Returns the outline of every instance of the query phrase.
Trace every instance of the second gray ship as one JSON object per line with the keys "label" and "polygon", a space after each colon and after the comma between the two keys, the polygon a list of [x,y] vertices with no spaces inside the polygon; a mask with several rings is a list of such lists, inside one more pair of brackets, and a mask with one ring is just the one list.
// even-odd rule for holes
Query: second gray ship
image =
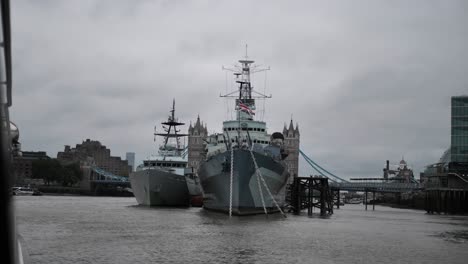
{"label": "second gray ship", "polygon": [[175,100],[170,115],[166,122],[162,122],[164,133],[158,133],[155,130],[155,136],[163,136],[164,142],[159,148],[158,155],[148,157],[142,164],[138,166],[136,171],[130,174],[130,179],[132,190],[137,201],[140,205],[157,206],[188,206],[190,202],[189,190],[187,185],[185,173],[187,165],[187,157],[186,148],[181,145],[179,138],[187,135],[178,133],[177,126],[185,125],[176,119],[175,114]]}

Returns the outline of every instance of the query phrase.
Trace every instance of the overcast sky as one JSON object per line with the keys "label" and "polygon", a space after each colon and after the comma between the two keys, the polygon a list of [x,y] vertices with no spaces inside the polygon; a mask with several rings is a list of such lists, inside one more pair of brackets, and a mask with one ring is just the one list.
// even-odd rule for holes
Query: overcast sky
{"label": "overcast sky", "polygon": [[[220,131],[222,122],[228,115],[225,99],[219,98],[220,94],[231,90],[231,76],[222,71],[222,66],[232,65],[245,55],[245,44],[248,44],[248,55],[259,64],[270,66],[271,71],[253,76],[255,89],[274,96],[265,102],[265,119],[269,132],[281,131],[291,118],[300,125],[301,149],[315,161],[343,178],[381,176],[386,158],[396,165],[403,156],[419,176],[425,165],[436,161],[450,144],[450,96],[468,94],[468,5],[466,1],[169,1],[54,1],[12,0],[13,96],[12,120],[19,126],[23,151],[46,151],[52,158],[67,145],[74,145],[88,138],[100,141],[110,149],[112,155],[125,157],[127,151],[136,152],[137,163],[157,150],[152,138],[154,126],[166,119],[174,97],[176,101],[176,114],[188,124],[199,116],[207,124],[209,132]],[[301,158],[301,175],[313,173]]]}

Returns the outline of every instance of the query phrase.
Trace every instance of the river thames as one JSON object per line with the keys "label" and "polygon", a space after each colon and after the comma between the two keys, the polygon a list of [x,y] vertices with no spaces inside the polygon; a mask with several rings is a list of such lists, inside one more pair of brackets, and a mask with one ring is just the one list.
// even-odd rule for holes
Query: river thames
{"label": "river thames", "polygon": [[263,215],[244,217],[234,217],[230,220],[227,215],[205,211],[200,208],[152,208],[136,206],[135,198],[69,196],[23,196],[15,197],[18,230],[26,250],[32,263],[262,263],[443,263],[468,263],[468,216],[429,215],[422,211],[376,206],[376,210],[365,211],[363,205],[345,205],[328,219],[313,217],[288,215],[286,219],[277,214],[267,218]]}

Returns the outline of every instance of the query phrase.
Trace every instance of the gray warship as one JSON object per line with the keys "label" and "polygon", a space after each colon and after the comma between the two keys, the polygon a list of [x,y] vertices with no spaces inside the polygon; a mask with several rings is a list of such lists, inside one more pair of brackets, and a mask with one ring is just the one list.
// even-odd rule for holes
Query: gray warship
{"label": "gray warship", "polygon": [[158,155],[151,156],[144,160],[142,164],[137,167],[136,171],[130,174],[131,187],[138,204],[150,206],[189,206],[190,202],[190,197],[187,185],[185,173],[187,165],[187,156],[186,149],[180,143],[179,138],[187,135],[178,133],[177,126],[185,125],[175,118],[175,101],[173,101],[173,107],[167,121],[160,123],[163,125],[164,133],[154,133],[155,136],[160,136],[164,138],[164,142],[159,148]]}
{"label": "gray warship", "polygon": [[219,211],[236,215],[245,215],[267,213],[282,211],[285,200],[285,188],[289,175],[286,164],[284,160],[287,156],[284,150],[284,136],[279,131],[268,135],[266,122],[254,120],[256,107],[254,99],[264,99],[272,97],[254,91],[250,79],[251,71],[260,71],[247,57],[239,62],[240,64],[231,69],[234,73],[239,89],[221,97],[231,97],[235,99],[236,119],[223,121],[223,133],[212,134],[207,137],[205,147],[206,159],[201,162],[198,170],[198,174],[203,192],[203,205],[204,209]]}

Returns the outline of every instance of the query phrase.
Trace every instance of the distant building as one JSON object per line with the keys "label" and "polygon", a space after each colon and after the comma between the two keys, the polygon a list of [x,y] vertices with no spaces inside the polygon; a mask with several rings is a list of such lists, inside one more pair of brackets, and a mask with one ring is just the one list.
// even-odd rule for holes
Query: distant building
{"label": "distant building", "polygon": [[283,131],[284,141],[284,146],[285,150],[288,155],[285,160],[290,174],[289,182],[291,183],[294,177],[298,176],[299,155],[300,135],[298,125],[297,123],[295,129],[293,125],[293,121],[291,118],[290,124],[288,129],[285,123]]}
{"label": "distant building", "polygon": [[133,152],[127,152],[126,155],[126,159],[129,166],[131,166],[130,172],[133,172],[135,169],[135,153]]}
{"label": "distant building", "polygon": [[[408,165],[406,161],[402,158],[402,159],[399,164],[400,165],[392,165],[392,167],[390,167],[389,162],[389,160],[386,161],[386,166],[383,170],[383,178],[387,180],[397,181],[402,182],[410,183],[415,181],[413,171]],[[394,167],[397,166],[396,168],[391,168]]]}
{"label": "distant building", "polygon": [[111,156],[110,149],[107,148],[98,141],[87,139],[81,143],[83,144],[77,144],[75,148],[71,148],[67,144],[63,152],[58,152],[57,159],[63,164],[71,163],[75,162],[79,162],[81,166],[89,165],[89,163],[93,163],[98,167],[115,175],[122,176],[129,176],[130,167],[125,159],[124,161],[119,157]]}
{"label": "distant building", "polygon": [[200,121],[200,117],[198,116],[194,126],[190,125],[188,131],[188,167],[192,167],[195,172],[197,171],[201,161],[205,158],[204,144],[204,140],[205,140],[208,134],[207,127],[203,125]]}
{"label": "distant building", "polygon": [[[33,161],[37,160],[46,159],[51,159],[44,151],[32,152],[34,151],[23,151],[21,156],[15,156],[13,159],[13,172],[15,176],[15,184],[22,185],[33,183],[36,183],[32,178],[33,175],[32,170],[32,165]],[[43,180],[38,180],[41,181]]]}
{"label": "distant building", "polygon": [[468,163],[468,96],[455,96],[451,98],[451,162],[464,162]]}

